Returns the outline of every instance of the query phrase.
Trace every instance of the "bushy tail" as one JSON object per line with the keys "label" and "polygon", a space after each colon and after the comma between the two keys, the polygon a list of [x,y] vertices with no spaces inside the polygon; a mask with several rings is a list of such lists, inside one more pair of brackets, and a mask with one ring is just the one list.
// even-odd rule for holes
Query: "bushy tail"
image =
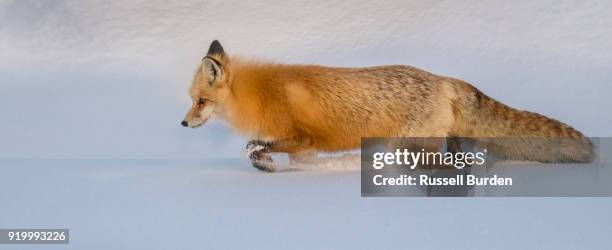
{"label": "bushy tail", "polygon": [[479,143],[484,145],[490,153],[496,156],[512,160],[526,160],[544,162],[591,162],[594,157],[594,147],[591,141],[575,129],[563,123],[536,113],[517,110],[501,103],[487,96],[477,89],[470,85],[462,82],[458,86],[458,90],[462,90],[459,98],[453,102],[453,110],[456,124],[451,132],[452,136],[473,138]]}

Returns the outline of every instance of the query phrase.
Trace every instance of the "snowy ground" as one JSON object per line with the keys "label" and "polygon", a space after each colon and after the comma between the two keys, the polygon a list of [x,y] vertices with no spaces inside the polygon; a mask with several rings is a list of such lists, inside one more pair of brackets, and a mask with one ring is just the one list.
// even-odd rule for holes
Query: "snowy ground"
{"label": "snowy ground", "polygon": [[612,230],[612,202],[605,198],[360,198],[360,171],[346,169],[312,168],[301,171],[289,171],[271,174],[254,170],[244,159],[222,159],[217,160],[1,160],[0,165],[0,224],[2,228],[69,228],[71,233],[70,245],[2,245],[0,249],[219,249],[385,249],[609,249],[612,244],[608,235]]}

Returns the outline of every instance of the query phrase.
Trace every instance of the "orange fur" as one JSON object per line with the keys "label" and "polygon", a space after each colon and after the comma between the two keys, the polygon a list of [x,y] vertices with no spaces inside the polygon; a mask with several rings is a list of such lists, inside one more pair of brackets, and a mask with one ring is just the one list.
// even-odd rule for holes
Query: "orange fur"
{"label": "orange fur", "polygon": [[[558,159],[544,153],[526,158],[543,161],[591,159],[592,155],[592,146],[580,132],[558,121],[530,112],[515,110],[488,97],[471,85],[460,80],[436,75],[413,67],[398,65],[361,68],[344,68],[309,65],[291,65],[244,60],[237,57],[231,58],[224,53],[210,53],[197,70],[190,92],[195,103],[185,119],[194,126],[199,126],[209,118],[193,119],[208,114],[204,110],[227,121],[232,127],[254,139],[277,142],[272,151],[294,153],[312,150],[332,151],[359,148],[362,137],[564,137],[571,139],[567,147],[578,152],[579,156],[570,154]],[[520,152],[529,152],[529,142],[511,146],[525,149]],[[201,97],[207,100],[202,106],[196,103]],[[501,147],[503,151],[512,151],[511,147]]]}

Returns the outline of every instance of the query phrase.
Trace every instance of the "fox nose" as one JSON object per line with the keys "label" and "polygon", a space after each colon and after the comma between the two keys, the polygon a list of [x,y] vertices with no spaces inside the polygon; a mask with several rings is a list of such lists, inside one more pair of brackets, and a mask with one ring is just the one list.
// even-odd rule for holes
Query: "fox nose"
{"label": "fox nose", "polygon": [[188,122],[184,120],[181,122],[181,124],[183,127],[187,127],[188,126]]}

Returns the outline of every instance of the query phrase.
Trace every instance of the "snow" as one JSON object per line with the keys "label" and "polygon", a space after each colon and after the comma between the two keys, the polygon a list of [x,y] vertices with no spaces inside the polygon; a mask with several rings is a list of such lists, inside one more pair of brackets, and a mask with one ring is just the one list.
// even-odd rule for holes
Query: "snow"
{"label": "snow", "polygon": [[184,249],[375,249],[395,248],[440,249],[605,249],[610,246],[609,233],[612,229],[611,204],[608,199],[570,198],[360,198],[360,173],[354,170],[311,169],[270,174],[255,170],[243,159],[221,159],[217,160],[1,160],[2,172],[0,179],[0,196],[3,201],[0,216],[2,228],[70,228],[71,244],[62,246],[2,246],[2,249]]}
{"label": "snow", "polygon": [[212,39],[219,39],[227,52],[290,63],[360,66],[387,64],[409,64],[437,73],[467,80],[491,96],[511,106],[541,113],[561,120],[592,136],[611,136],[612,113],[601,111],[611,105],[611,45],[612,2],[604,1],[406,1],[194,1],[62,1],[0,0],[0,135],[0,228],[71,228],[70,246],[0,246],[4,249],[291,249],[382,249],[387,248],[462,249],[608,249],[612,244],[608,236],[612,228],[612,201],[601,198],[360,198],[359,175],[352,156],[299,166],[273,174],[255,171],[242,156],[247,139],[232,132],[224,123],[213,121],[196,130],[179,126],[188,107],[187,89],[196,66]]}

